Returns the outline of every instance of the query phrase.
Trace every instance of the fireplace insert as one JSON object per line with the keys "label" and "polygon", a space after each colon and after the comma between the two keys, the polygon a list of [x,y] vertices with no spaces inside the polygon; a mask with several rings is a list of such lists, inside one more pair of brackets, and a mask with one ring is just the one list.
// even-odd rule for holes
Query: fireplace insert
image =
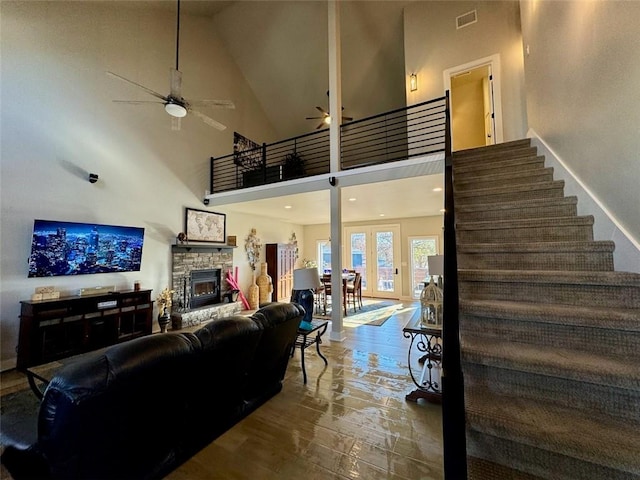
{"label": "fireplace insert", "polygon": [[207,305],[221,303],[221,297],[220,287],[221,279],[221,269],[210,269],[206,270],[196,270],[191,272],[190,293],[190,297],[189,302],[190,308],[195,308]]}

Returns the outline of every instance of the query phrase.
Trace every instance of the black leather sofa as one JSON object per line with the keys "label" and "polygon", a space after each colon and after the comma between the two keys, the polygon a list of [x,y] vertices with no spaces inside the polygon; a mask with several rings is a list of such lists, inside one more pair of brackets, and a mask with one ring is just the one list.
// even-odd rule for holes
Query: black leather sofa
{"label": "black leather sofa", "polygon": [[159,334],[144,337],[111,347],[103,351],[84,354],[59,371],[47,387],[39,410],[36,439],[33,443],[8,445],[1,459],[16,480],[24,478],[83,479],[148,479],[161,478],[281,390],[291,350],[304,309],[295,303],[270,303],[249,317],[235,316],[209,322],[193,333]]}

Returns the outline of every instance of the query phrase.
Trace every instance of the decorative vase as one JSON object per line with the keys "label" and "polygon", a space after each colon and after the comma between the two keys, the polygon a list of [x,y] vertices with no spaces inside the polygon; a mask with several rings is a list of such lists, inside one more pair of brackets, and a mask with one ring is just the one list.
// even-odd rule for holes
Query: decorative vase
{"label": "decorative vase", "polygon": [[248,294],[248,301],[250,309],[254,310],[259,308],[259,288],[256,282],[256,278],[254,273],[252,277],[252,282],[249,287]]}
{"label": "decorative vase", "polygon": [[259,289],[259,304],[270,302],[272,298],[273,286],[271,277],[267,273],[267,263],[262,262],[261,267],[261,271],[260,275],[256,278],[256,283]]}
{"label": "decorative vase", "polygon": [[165,333],[167,329],[167,325],[171,322],[171,317],[166,307],[164,307],[163,312],[163,313],[158,315],[158,323],[160,327],[161,331],[161,333]]}

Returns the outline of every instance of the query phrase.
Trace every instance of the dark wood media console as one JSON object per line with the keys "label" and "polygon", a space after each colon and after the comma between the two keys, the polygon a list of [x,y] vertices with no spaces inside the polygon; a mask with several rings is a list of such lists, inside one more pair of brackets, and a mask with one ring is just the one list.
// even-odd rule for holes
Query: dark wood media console
{"label": "dark wood media console", "polygon": [[19,340],[17,352],[17,368],[22,369],[100,348],[134,338],[151,334],[153,305],[151,298],[151,289],[138,291],[124,291],[88,296],[67,297],[54,300],[30,301],[21,301]]}

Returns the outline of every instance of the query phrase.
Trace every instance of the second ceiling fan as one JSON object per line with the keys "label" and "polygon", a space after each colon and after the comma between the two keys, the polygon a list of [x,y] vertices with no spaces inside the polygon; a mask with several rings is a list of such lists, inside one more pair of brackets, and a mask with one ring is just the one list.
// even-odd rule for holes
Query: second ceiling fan
{"label": "second ceiling fan", "polygon": [[[329,112],[321,107],[317,106],[315,108],[323,115],[319,117],[306,117],[306,120],[322,120],[315,129],[320,129],[327,126],[331,123],[331,116]],[[350,122],[354,118],[342,115],[342,122]],[[327,96],[329,96],[329,91],[327,91]],[[344,110],[344,107],[341,109]]]}
{"label": "second ceiling fan", "polygon": [[182,85],[182,74],[179,69],[179,50],[180,28],[180,0],[177,0],[176,56],[176,61],[175,68],[170,68],[170,93],[166,96],[115,73],[107,71],[107,74],[142,89],[147,93],[157,98],[159,100],[113,100],[117,103],[136,104],[163,104],[165,110],[172,118],[172,130],[180,130],[180,119],[188,114],[192,114],[196,117],[200,118],[203,122],[221,131],[227,128],[226,126],[195,109],[194,107],[208,107],[234,109],[235,107],[234,103],[229,100],[187,100],[182,97],[181,89]]}

